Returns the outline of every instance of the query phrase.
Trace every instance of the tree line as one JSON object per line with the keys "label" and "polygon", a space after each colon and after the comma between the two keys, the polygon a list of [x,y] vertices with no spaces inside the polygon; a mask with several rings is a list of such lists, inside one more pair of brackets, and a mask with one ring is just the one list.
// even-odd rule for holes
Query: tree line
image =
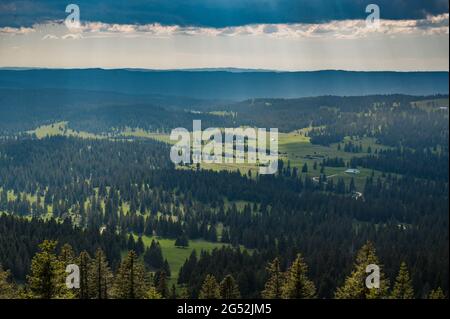
{"label": "tree line", "polygon": [[[9,271],[0,268],[0,299],[23,299],[111,299],[144,299],[179,298],[184,299],[193,297],[200,299],[241,299],[239,284],[232,275],[227,273],[219,283],[213,274],[206,274],[199,287],[198,295],[192,296],[190,288],[182,285],[179,290],[173,285],[169,291],[165,271],[155,273],[147,271],[143,262],[133,250],[129,251],[122,260],[116,272],[112,271],[105,255],[100,248],[92,257],[84,250],[77,257],[69,244],[63,244],[57,255],[56,251],[57,241],[44,240],[39,246],[39,250],[33,257],[26,284],[20,287],[12,280]],[[413,299],[415,295],[413,286],[407,266],[403,261],[391,287],[384,273],[380,272],[378,287],[368,287],[366,281],[368,265],[381,265],[372,242],[368,242],[357,252],[352,271],[335,291],[334,298],[339,299]],[[316,287],[313,281],[309,278],[308,266],[299,252],[284,272],[278,256],[266,265],[264,287],[258,297],[268,299],[310,299],[317,298]],[[76,264],[80,274],[76,280],[78,286],[73,289],[65,267]],[[441,288],[437,287],[429,292],[428,299],[442,299],[447,298]]]}

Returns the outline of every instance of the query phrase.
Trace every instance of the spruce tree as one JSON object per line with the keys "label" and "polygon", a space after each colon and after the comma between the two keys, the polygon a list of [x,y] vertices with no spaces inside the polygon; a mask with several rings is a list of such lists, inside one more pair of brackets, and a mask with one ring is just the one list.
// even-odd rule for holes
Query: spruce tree
{"label": "spruce tree", "polygon": [[114,287],[114,297],[121,299],[142,299],[146,298],[148,291],[145,268],[142,262],[139,261],[137,255],[134,251],[130,251],[120,265],[118,271],[116,275]]}
{"label": "spruce tree", "polygon": [[170,291],[170,299],[177,299],[177,293],[175,284],[172,284]]}
{"label": "spruce tree", "polygon": [[[354,265],[354,269],[350,275],[346,279],[342,287],[339,287],[335,293],[335,298],[340,299],[373,299],[386,298],[388,295],[388,282],[385,278],[378,258],[376,255],[376,251],[374,246],[371,242],[367,242],[359,251],[357,254],[356,261]],[[380,288],[373,288],[369,289],[366,285],[366,279],[369,274],[366,271],[367,266],[373,264],[380,267]]]}
{"label": "spruce tree", "polygon": [[160,293],[158,291],[154,286],[150,286],[147,291],[146,295],[146,299],[162,299],[162,297]]}
{"label": "spruce tree", "polygon": [[221,299],[239,299],[240,297],[240,293],[239,288],[235,280],[232,275],[227,275],[221,282],[219,287],[220,291],[220,295]]}
{"label": "spruce tree", "polygon": [[180,235],[182,236],[177,237],[177,238],[174,245],[177,247],[180,247],[185,248],[189,246],[189,242],[187,236],[184,234]]}
{"label": "spruce tree", "polygon": [[189,291],[187,287],[181,287],[179,290],[178,298],[181,299],[190,299],[191,297],[191,293],[190,295]]}
{"label": "spruce tree", "polygon": [[198,298],[201,299],[219,299],[220,297],[220,292],[219,285],[216,280],[216,278],[212,275],[207,275],[200,290]]}
{"label": "spruce tree", "polygon": [[152,270],[159,270],[163,269],[164,265],[164,261],[161,248],[159,243],[157,241],[153,240],[152,241],[150,247],[146,249],[143,258],[146,265]]}
{"label": "spruce tree", "polygon": [[13,281],[11,275],[10,271],[7,271],[3,270],[2,266],[0,264],[0,299],[14,299],[19,298],[20,295],[17,287]]}
{"label": "spruce tree", "polygon": [[66,243],[61,247],[59,256],[59,260],[63,263],[65,267],[70,264],[73,264],[75,261],[75,255],[71,245],[70,245]]}
{"label": "spruce tree", "polygon": [[217,242],[217,230],[215,226],[216,225],[211,225],[208,230],[208,235],[206,239],[212,242]]}
{"label": "spruce tree", "polygon": [[55,253],[57,242],[46,240],[39,245],[39,252],[35,254],[32,260],[30,273],[27,277],[29,287],[32,298],[43,299],[72,298],[73,296],[70,290],[66,287],[65,282],[66,274],[64,264],[59,260]]}
{"label": "spruce tree", "polygon": [[411,279],[407,268],[406,263],[402,262],[400,266],[400,269],[397,277],[396,278],[395,282],[391,296],[391,298],[396,299],[413,299],[414,297],[414,292]]}
{"label": "spruce tree", "polygon": [[223,229],[222,233],[221,242],[224,243],[230,243],[230,238],[229,231],[227,229]]}
{"label": "spruce tree", "polygon": [[79,268],[80,272],[80,287],[79,291],[78,296],[81,299],[86,299],[90,298],[89,289],[89,273],[91,265],[91,258],[87,252],[86,251],[82,251],[79,256],[78,259]]}
{"label": "spruce tree", "polygon": [[108,264],[108,262],[102,250],[98,249],[95,255],[90,264],[88,277],[89,293],[90,298],[99,299],[108,299],[110,292],[112,284],[112,273]]}
{"label": "spruce tree", "polygon": [[431,291],[428,297],[428,299],[446,299],[446,297],[443,291],[439,286],[438,288]]}
{"label": "spruce tree", "polygon": [[307,277],[308,268],[301,255],[299,253],[291,266],[286,273],[286,279],[283,285],[282,290],[282,297],[285,299],[306,299],[315,298],[316,290],[314,283]]}
{"label": "spruce tree", "polygon": [[166,271],[158,271],[155,275],[154,281],[154,285],[156,288],[158,292],[162,297],[162,298],[166,298],[169,296],[169,292],[167,284],[167,276],[165,272]]}
{"label": "spruce tree", "polygon": [[135,245],[135,250],[137,255],[141,255],[143,254],[145,250],[145,246],[144,244],[141,236],[140,235]]}
{"label": "spruce tree", "polygon": [[262,297],[266,299],[280,299],[282,296],[282,288],[284,281],[284,275],[281,271],[280,266],[280,262],[278,258],[276,258],[271,262],[270,262],[266,268],[267,274],[268,272],[269,277],[265,285],[265,289],[262,292]]}
{"label": "spruce tree", "polygon": [[136,249],[135,248],[135,244],[136,246],[134,238],[132,234],[131,233],[128,237],[127,247],[129,251]]}
{"label": "spruce tree", "polygon": [[307,163],[305,163],[302,168],[302,173],[307,173],[308,171],[308,167]]}
{"label": "spruce tree", "polygon": [[163,267],[163,269],[162,269],[165,273],[167,277],[171,277],[171,271],[170,266],[167,260],[168,259],[165,259]]}
{"label": "spruce tree", "polygon": [[190,279],[193,274],[194,271],[197,264],[197,254],[195,248],[191,253],[189,257],[184,264],[180,269],[179,273],[178,282],[180,284],[187,283]]}

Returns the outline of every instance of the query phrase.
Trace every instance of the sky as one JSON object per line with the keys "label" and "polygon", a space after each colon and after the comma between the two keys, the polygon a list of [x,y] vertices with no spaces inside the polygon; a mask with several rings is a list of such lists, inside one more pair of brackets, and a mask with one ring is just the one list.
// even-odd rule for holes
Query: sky
{"label": "sky", "polygon": [[[1,0],[0,5],[0,67],[93,68],[127,68],[172,69],[229,67],[294,71],[331,69],[375,71],[385,70],[402,71],[449,71],[449,12],[447,0],[199,0],[67,0],[18,0]],[[68,4],[75,4],[79,10],[79,23],[66,23],[66,18],[72,13],[65,10]],[[377,4],[380,20],[365,20],[375,12],[365,10],[369,4]]]}

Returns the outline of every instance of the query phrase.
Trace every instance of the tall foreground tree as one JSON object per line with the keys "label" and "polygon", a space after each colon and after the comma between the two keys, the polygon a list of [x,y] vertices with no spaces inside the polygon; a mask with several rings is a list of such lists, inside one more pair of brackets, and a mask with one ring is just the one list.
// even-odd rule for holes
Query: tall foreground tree
{"label": "tall foreground tree", "polygon": [[120,266],[116,275],[114,287],[114,297],[121,299],[143,299],[147,297],[148,289],[146,274],[144,264],[138,260],[138,256],[134,251],[130,251],[122,262]]}
{"label": "tall foreground tree", "polygon": [[219,285],[216,280],[216,278],[212,275],[207,275],[200,290],[198,298],[201,299],[219,299],[220,297],[220,292]]}
{"label": "tall foreground tree", "polygon": [[3,270],[2,266],[0,264],[0,299],[14,299],[19,298],[19,294],[18,289],[14,282],[12,280],[10,271]]}
{"label": "tall foreground tree", "polygon": [[60,261],[64,264],[64,267],[75,262],[75,254],[73,250],[72,246],[66,243],[61,247],[59,256],[58,257]]}
{"label": "tall foreground tree", "polygon": [[262,292],[262,297],[266,299],[282,299],[282,289],[284,282],[284,275],[281,271],[280,266],[280,262],[278,258],[276,258],[271,262],[269,263],[266,269],[268,273],[269,277],[265,285],[265,289]]}
{"label": "tall foreground tree", "polygon": [[[88,269],[88,279],[89,297],[96,299],[108,299],[110,296],[110,292],[112,284],[112,280],[113,276],[109,266],[105,255],[101,249],[97,249],[95,256],[91,262]],[[80,268],[80,272],[82,271]]]}
{"label": "tall foreground tree", "polygon": [[166,271],[159,271],[155,273],[154,281],[154,285],[159,294],[164,298],[168,298],[169,296],[169,290],[167,284],[167,276],[165,272]]}
{"label": "tall foreground tree", "polygon": [[33,257],[31,265],[31,270],[30,274],[27,278],[32,298],[44,299],[65,298],[69,298],[73,297],[71,291],[66,287],[65,282],[66,274],[64,264],[59,260],[55,254],[55,249],[57,245],[56,241],[45,240],[44,242],[39,245],[40,251]]}
{"label": "tall foreground tree", "polygon": [[239,299],[240,297],[240,293],[239,288],[235,280],[232,275],[227,275],[221,282],[219,286],[220,294],[221,299]]}
{"label": "tall foreground tree", "polygon": [[78,262],[80,273],[80,288],[78,292],[78,297],[81,299],[86,299],[90,298],[89,287],[89,274],[92,261],[90,256],[86,251],[82,251],[79,256],[78,258]]}
{"label": "tall foreground tree", "polygon": [[414,292],[411,279],[407,268],[406,263],[402,262],[400,266],[400,269],[397,277],[396,278],[393,289],[391,294],[391,298],[396,299],[413,299],[414,297]]}
{"label": "tall foreground tree", "polygon": [[[367,242],[359,251],[357,254],[356,261],[354,265],[354,269],[350,275],[346,279],[343,286],[337,289],[335,294],[335,298],[340,299],[375,299],[388,297],[388,282],[385,278],[378,258],[376,255],[376,251],[374,246],[371,242]],[[366,278],[370,274],[366,272],[367,265],[377,265],[380,269],[380,277],[379,288],[368,288],[366,285]]]}
{"label": "tall foreground tree", "polygon": [[315,298],[316,293],[316,289],[314,284],[307,276],[308,268],[300,253],[291,265],[286,274],[286,279],[282,288],[282,297],[286,299],[306,299]]}

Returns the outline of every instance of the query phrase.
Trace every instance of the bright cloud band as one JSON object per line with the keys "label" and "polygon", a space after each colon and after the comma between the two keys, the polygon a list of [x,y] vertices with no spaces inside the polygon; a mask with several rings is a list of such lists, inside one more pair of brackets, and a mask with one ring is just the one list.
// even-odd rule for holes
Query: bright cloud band
{"label": "bright cloud band", "polygon": [[[308,24],[304,23],[292,24],[258,24],[233,27],[218,28],[202,27],[185,27],[174,25],[169,26],[158,24],[135,25],[131,24],[111,24],[99,22],[84,22],[77,28],[68,29],[66,35],[59,36],[47,33],[42,39],[79,39],[85,37],[114,37],[118,36],[141,37],[201,36],[209,36],[213,37],[220,36],[230,37],[235,36],[266,36],[280,38],[322,38],[327,37],[349,39],[362,38],[379,34],[384,36],[407,35],[430,35],[449,34],[449,13],[435,16],[430,16],[425,19],[415,20],[381,20],[378,28],[367,27],[365,20],[339,20],[318,24]],[[0,34],[19,35],[28,34],[41,29],[44,25],[35,25],[31,28],[23,27],[18,28],[8,27],[0,28]],[[62,21],[50,23],[64,26]]]}

